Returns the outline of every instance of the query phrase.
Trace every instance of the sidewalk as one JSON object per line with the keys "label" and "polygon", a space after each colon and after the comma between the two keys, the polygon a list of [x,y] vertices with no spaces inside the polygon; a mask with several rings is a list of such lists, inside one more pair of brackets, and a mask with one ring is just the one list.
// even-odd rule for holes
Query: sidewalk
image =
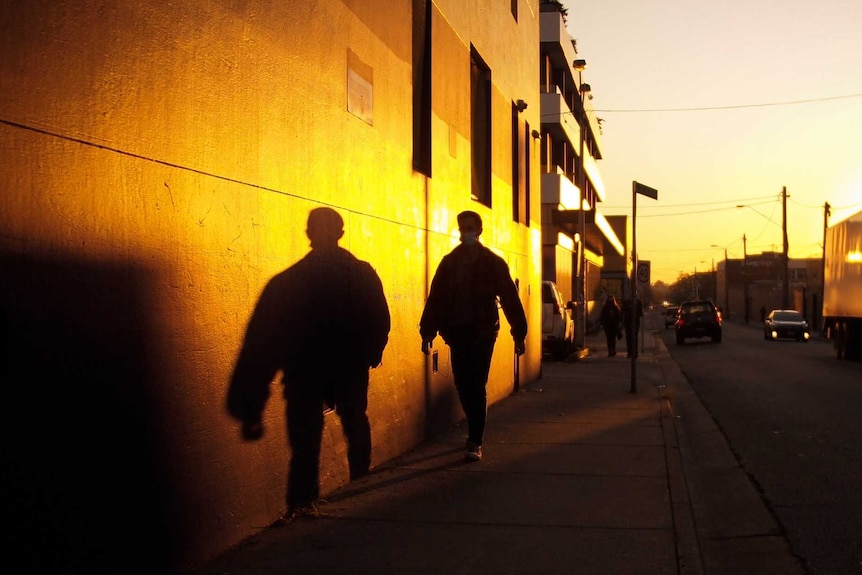
{"label": "sidewalk", "polygon": [[652,330],[649,321],[635,369],[637,391],[632,394],[632,361],[626,357],[624,341],[615,358],[608,357],[602,332],[587,337],[588,354],[572,362],[545,362],[542,378],[490,407],[483,461],[470,463],[463,461],[464,429],[458,426],[334,493],[320,507],[321,516],[270,527],[197,571],[193,575],[294,573],[361,574],[458,574],[676,574],[803,573],[761,497],[738,465],[720,432],[669,356],[657,332]]}

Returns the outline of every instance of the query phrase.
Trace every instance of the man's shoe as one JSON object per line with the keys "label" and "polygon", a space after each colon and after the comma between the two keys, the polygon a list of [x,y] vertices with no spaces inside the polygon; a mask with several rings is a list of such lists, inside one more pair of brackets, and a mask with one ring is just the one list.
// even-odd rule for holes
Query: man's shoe
{"label": "man's shoe", "polygon": [[318,506],[318,502],[326,502],[322,499],[315,502],[304,505],[298,506],[293,509],[288,511],[282,518],[282,523],[289,523],[296,520],[306,518],[317,518],[321,516]]}
{"label": "man's shoe", "polygon": [[482,459],[482,448],[480,445],[476,445],[472,443],[468,443],[466,449],[465,455],[465,459],[472,461],[478,461]]}

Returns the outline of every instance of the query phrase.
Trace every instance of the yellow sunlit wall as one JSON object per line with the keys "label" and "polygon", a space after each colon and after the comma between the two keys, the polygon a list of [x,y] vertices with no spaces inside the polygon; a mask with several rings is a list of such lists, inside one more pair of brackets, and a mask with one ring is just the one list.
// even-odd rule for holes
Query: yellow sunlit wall
{"label": "yellow sunlit wall", "polygon": [[[374,0],[302,0],[283,2],[34,0],[2,3],[0,23],[0,183],[0,256],[5,270],[0,305],[4,327],[3,373],[17,414],[10,422],[37,428],[19,438],[22,475],[36,493],[47,485],[38,449],[61,437],[69,446],[51,470],[97,495],[93,519],[81,519],[115,554],[140,553],[157,569],[205,560],[273,521],[283,512],[288,452],[280,387],[275,383],[265,413],[266,434],[259,443],[243,443],[224,407],[225,392],[251,311],[266,282],[309,252],[305,223],[310,210],[324,205],[339,211],[346,223],[341,246],[372,265],[381,276],[393,323],[382,366],[371,372],[369,400],[374,466],[394,457],[462,417],[449,372],[433,373],[419,346],[418,324],[430,280],[441,258],[456,245],[456,213],[473,208],[485,218],[484,242],[507,260],[527,311],[531,331],[515,382],[513,345],[504,319],[487,390],[493,402],[540,375],[541,257],[538,141],[529,141],[530,225],[512,221],[512,103],[522,98],[528,105],[520,120],[538,129],[538,0],[521,0],[516,20],[509,2],[442,0],[432,3],[431,178],[413,170],[413,10],[425,2],[390,2],[383,11]],[[492,70],[492,208],[471,201],[470,45],[480,53]],[[330,492],[348,482],[344,443],[336,416],[327,414],[321,457],[321,492]],[[145,552],[104,526],[130,508],[154,534]],[[352,343],[332,334],[332,359]],[[435,345],[445,366],[449,353],[439,338]]]}

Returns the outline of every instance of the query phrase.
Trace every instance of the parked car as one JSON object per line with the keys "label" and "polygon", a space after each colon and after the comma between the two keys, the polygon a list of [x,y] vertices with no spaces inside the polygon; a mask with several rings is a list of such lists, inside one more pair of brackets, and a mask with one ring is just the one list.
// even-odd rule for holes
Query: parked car
{"label": "parked car", "polygon": [[722,338],[722,318],[716,307],[711,301],[706,300],[686,301],[680,305],[675,326],[676,343],[682,346],[687,338],[700,338],[709,337],[714,343],[720,343]]}
{"label": "parked car", "polygon": [[665,308],[664,315],[664,319],[665,329],[671,327],[675,324],[679,308],[680,307],[675,305],[671,305]]}
{"label": "parked car", "polygon": [[810,332],[808,324],[799,311],[793,310],[772,310],[767,314],[763,327],[764,339],[770,341],[782,338],[796,339],[796,341],[807,342],[810,338]]}
{"label": "parked car", "polygon": [[566,357],[575,351],[575,328],[573,312],[575,305],[572,301],[565,303],[559,290],[554,281],[542,281],[542,352],[560,358]]}

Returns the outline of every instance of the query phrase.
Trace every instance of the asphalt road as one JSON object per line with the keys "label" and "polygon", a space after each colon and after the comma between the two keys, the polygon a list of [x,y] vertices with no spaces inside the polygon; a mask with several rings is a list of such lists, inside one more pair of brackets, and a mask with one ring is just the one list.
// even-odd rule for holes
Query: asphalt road
{"label": "asphalt road", "polygon": [[839,361],[834,357],[830,343],[817,338],[807,343],[764,340],[759,324],[725,323],[722,343],[716,344],[707,339],[688,339],[683,346],[676,345],[672,328],[662,331],[666,347],[725,436],[738,461],[760,493],[784,530],[792,551],[803,561],[809,573],[827,575],[862,574],[862,416],[862,362]]}

